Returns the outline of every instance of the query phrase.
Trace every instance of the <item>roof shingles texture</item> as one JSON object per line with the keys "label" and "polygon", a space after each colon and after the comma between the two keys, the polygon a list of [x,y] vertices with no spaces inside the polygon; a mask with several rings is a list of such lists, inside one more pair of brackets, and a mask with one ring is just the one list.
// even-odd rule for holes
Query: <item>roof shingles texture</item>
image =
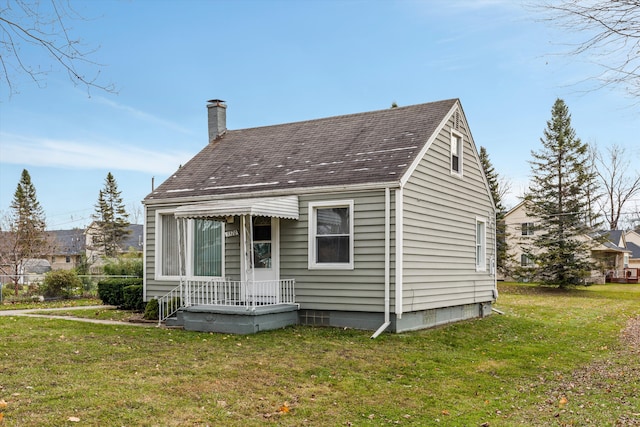
{"label": "roof shingles texture", "polygon": [[173,175],[146,197],[147,201],[162,199],[220,195],[275,190],[289,190],[313,187],[395,182],[401,178],[432,134],[458,100],[452,99],[412,106],[263,127],[229,131],[216,141],[209,144]]}

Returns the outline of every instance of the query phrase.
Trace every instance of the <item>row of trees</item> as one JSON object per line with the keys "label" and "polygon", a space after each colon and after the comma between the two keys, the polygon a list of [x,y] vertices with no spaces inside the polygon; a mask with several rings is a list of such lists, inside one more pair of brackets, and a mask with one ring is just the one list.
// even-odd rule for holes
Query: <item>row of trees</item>
{"label": "row of trees", "polygon": [[[0,232],[3,236],[0,240],[0,273],[12,276],[16,296],[19,289],[19,278],[26,260],[41,258],[52,253],[55,244],[49,236],[46,230],[46,221],[44,211],[37,198],[35,187],[28,171],[24,169],[19,180],[8,214],[0,226]],[[92,217],[93,249],[102,253],[107,257],[116,257],[119,251],[120,244],[128,234],[129,221],[117,183],[110,171],[105,180],[104,187],[100,190],[94,213]]]}
{"label": "row of trees", "polygon": [[[618,229],[625,205],[640,192],[640,173],[629,173],[630,160],[625,158],[625,150],[616,145],[608,149],[608,158],[602,155],[595,146],[590,146],[579,139],[571,124],[569,109],[563,100],[557,99],[552,107],[550,119],[541,139],[542,149],[532,151],[530,187],[524,197],[528,216],[540,219],[534,228],[538,231],[531,247],[523,248],[528,258],[536,263],[537,280],[545,284],[552,284],[562,287],[578,284],[595,268],[590,258],[590,248],[598,239],[584,239],[585,235],[595,235],[604,228],[611,230]],[[502,181],[491,164],[485,148],[480,147],[480,157],[497,209],[497,268],[508,276],[509,264],[504,218],[506,211],[502,201],[509,185]]]}

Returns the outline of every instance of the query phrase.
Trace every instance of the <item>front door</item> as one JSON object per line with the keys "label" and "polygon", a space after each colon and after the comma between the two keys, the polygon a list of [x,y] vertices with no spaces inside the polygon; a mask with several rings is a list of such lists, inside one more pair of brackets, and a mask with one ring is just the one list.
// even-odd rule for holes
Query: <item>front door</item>
{"label": "front door", "polygon": [[[246,285],[245,290],[246,296],[258,303],[277,303],[279,298],[279,218],[259,217],[251,217],[251,224],[246,224],[250,238],[245,240],[244,254],[252,259],[246,259],[245,264],[248,268],[244,270],[245,274],[243,281]],[[251,244],[253,242],[251,250],[246,250]]]}
{"label": "front door", "polygon": [[266,217],[252,217],[253,224],[253,256],[254,276],[256,281],[264,281],[279,280],[278,263],[279,259],[278,254],[278,219]]}

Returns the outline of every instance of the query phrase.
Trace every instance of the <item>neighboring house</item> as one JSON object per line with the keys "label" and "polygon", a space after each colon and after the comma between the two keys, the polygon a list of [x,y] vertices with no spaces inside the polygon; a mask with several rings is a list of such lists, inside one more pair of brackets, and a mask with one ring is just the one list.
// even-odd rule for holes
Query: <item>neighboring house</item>
{"label": "neighboring house", "polygon": [[176,322],[191,330],[248,333],[295,323],[359,328],[372,330],[401,332],[488,315],[497,296],[495,272],[495,208],[460,101],[455,99],[391,109],[241,130],[226,130],[226,106],[221,100],[208,101],[209,143],[192,159],[145,198],[145,300],[160,298],[160,308],[168,314],[178,309]]}
{"label": "neighboring house", "polygon": [[52,252],[49,258],[52,270],[71,270],[81,264],[82,256],[85,252],[85,239],[84,230],[80,229],[72,229],[70,230],[54,230],[48,232],[52,239]]}
{"label": "neighboring house", "polygon": [[50,263],[45,259],[39,259],[31,258],[25,260],[20,267],[20,275],[19,283],[24,284],[28,284],[34,282],[38,282],[44,280],[44,275],[48,272],[52,270]]}
{"label": "neighboring house", "polygon": [[[119,253],[122,254],[132,251],[142,254],[143,250],[143,233],[144,225],[136,224],[131,224],[127,227],[128,233],[119,245]],[[102,265],[101,261],[105,251],[98,245],[94,245],[93,241],[96,231],[95,221],[87,227],[85,234],[86,258],[94,265]]]}
{"label": "neighboring house", "polygon": [[629,268],[640,268],[640,232],[631,230],[625,233],[626,248],[631,251],[629,258]]}
{"label": "neighboring house", "polygon": [[[504,219],[506,227],[507,245],[507,258],[513,262],[510,266],[511,275],[500,278],[505,280],[528,281],[532,280],[535,275],[536,266],[532,260],[527,254],[527,250],[535,254],[533,242],[537,234],[543,232],[535,227],[539,220],[528,215],[526,209],[526,202],[523,201],[506,213]],[[591,277],[587,282],[594,283],[604,283],[608,281],[616,281],[620,278],[633,277],[636,281],[638,272],[635,270],[629,273],[631,250],[626,240],[624,231],[612,230],[598,233],[592,236],[583,236],[583,238],[593,240],[593,245],[590,255],[591,260],[599,267],[591,272]]]}

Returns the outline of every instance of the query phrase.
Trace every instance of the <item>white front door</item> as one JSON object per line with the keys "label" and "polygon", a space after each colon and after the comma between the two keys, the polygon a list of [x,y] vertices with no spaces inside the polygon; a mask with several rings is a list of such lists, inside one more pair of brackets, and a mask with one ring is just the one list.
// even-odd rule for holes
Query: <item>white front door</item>
{"label": "white front door", "polygon": [[[250,217],[251,223],[245,222],[249,233],[253,233],[251,239],[245,239],[245,247],[242,252],[253,259],[248,259],[244,262],[249,268],[244,270],[246,274],[242,281],[247,283],[247,296],[255,298],[257,302],[268,303],[273,303],[277,302],[279,291],[279,219],[267,217]],[[251,243],[253,248],[247,250]]]}
{"label": "white front door", "polygon": [[255,280],[260,281],[278,280],[279,279],[278,228],[279,223],[277,218],[261,217],[253,217],[253,261]]}

